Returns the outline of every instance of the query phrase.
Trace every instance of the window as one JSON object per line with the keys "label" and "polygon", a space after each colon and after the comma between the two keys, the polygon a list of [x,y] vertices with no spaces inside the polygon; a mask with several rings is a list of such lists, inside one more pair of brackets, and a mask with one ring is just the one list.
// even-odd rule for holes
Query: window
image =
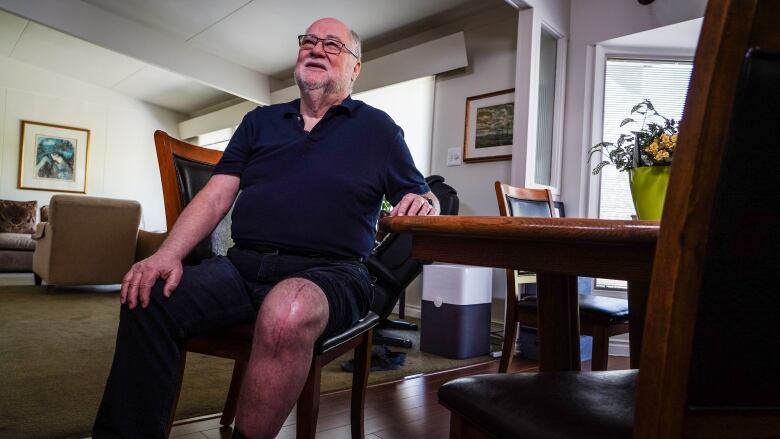
{"label": "window", "polygon": [[403,129],[405,139],[418,170],[425,175],[430,174],[432,128],[435,81],[435,76],[428,76],[359,93],[353,95],[354,99],[362,101],[385,112]]}
{"label": "window", "polygon": [[[692,68],[692,63],[688,61],[675,61],[640,59],[607,58],[606,65],[604,92],[603,129],[603,140],[613,142],[623,133],[629,134],[626,129],[619,127],[621,121],[629,115],[631,108],[644,99],[650,99],[658,112],[669,118],[679,120],[682,115]],[[606,166],[601,172],[598,214],[599,218],[612,219],[629,219],[635,214],[626,173],[617,171],[613,166]],[[597,279],[595,288],[614,289],[626,289],[626,282],[603,279]]]}
{"label": "window", "polygon": [[537,125],[537,141],[535,159],[534,183],[543,186],[554,186],[552,180],[553,138],[556,83],[557,39],[543,28],[541,33],[540,50],[539,83]]}

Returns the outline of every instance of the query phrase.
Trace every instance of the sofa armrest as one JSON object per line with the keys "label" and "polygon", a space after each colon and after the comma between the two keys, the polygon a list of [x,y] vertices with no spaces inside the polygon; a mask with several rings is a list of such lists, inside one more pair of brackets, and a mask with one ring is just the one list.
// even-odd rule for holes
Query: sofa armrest
{"label": "sofa armrest", "polygon": [[45,230],[48,223],[46,222],[41,222],[36,225],[36,227],[35,231],[31,236],[31,238],[36,241],[42,239],[45,235]]}
{"label": "sofa armrest", "polygon": [[140,261],[154,254],[160,247],[167,236],[167,232],[152,232],[143,230],[139,230],[136,245],[135,262]]}

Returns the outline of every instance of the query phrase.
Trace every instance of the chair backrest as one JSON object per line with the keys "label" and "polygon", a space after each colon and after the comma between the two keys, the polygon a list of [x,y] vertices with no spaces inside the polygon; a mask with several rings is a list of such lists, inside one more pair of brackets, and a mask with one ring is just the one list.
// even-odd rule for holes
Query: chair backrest
{"label": "chair backrest", "polygon": [[553,217],[554,207],[552,195],[550,189],[537,189],[514,187],[496,180],[495,185],[496,195],[499,207],[500,216],[531,217]]}
{"label": "chair backrest", "polygon": [[[531,217],[554,217],[563,215],[563,204],[556,208],[551,191],[547,189],[522,188],[496,181],[494,184],[500,216]],[[521,276],[529,274],[525,272],[519,272],[508,268],[506,275],[507,292],[506,297],[507,303],[514,303],[519,299],[517,286],[521,281]],[[536,296],[536,283],[529,283],[524,291],[522,297]],[[523,283],[528,283],[527,276]]]}
{"label": "chair backrest", "polygon": [[[207,183],[217,162],[221,159],[223,153],[220,151],[196,146],[171,137],[167,133],[157,130],[154,135],[156,149],[163,191],[167,227],[170,231],[184,208]],[[184,262],[191,264],[214,255],[211,246],[211,238],[207,237],[198,244]]]}
{"label": "chair backrest", "polygon": [[431,190],[440,202],[440,215],[457,215],[459,210],[459,199],[456,190],[450,186],[444,183],[444,177],[437,175],[433,175],[426,177],[426,182]]}
{"label": "chair backrest", "polygon": [[563,218],[566,217],[564,203],[561,201],[554,201],[553,203],[554,209],[553,213],[553,217],[559,218]]}
{"label": "chair backrest", "polygon": [[[372,310],[381,317],[385,317],[390,314],[402,291],[421,273],[424,262],[412,258],[412,236],[407,234],[389,234],[374,250],[367,260],[368,269],[377,279]],[[438,175],[433,175],[426,178],[426,181],[434,195],[438,198],[442,215],[457,215],[459,210],[459,200],[456,190],[444,182],[444,178]]]}
{"label": "chair backrest", "polygon": [[780,138],[780,26],[780,3],[775,0],[709,0],[699,41],[690,90],[680,130],[678,150],[674,158],[650,287],[637,393],[634,438],[683,437],[780,437],[780,332],[776,321],[780,311],[780,296],[773,286],[779,264],[780,214],[776,204],[776,188],[780,186],[780,150],[775,139]]}

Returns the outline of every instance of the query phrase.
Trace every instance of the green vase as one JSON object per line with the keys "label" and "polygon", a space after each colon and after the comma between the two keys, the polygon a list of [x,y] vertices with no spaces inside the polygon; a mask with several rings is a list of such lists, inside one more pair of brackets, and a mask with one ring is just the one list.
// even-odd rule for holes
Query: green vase
{"label": "green vase", "polygon": [[631,192],[638,218],[642,220],[660,220],[662,215],[664,203],[668,185],[671,166],[654,166],[650,167],[640,167],[629,170],[629,176]]}

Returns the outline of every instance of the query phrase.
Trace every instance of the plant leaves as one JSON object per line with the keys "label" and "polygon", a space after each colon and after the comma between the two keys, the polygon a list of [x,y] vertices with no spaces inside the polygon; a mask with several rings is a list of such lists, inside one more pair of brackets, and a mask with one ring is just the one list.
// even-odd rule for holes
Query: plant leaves
{"label": "plant leaves", "polygon": [[[603,160],[593,168],[592,174],[598,175],[606,164],[613,164],[617,170],[622,172],[638,166],[649,166],[668,165],[673,160],[671,156],[656,162],[655,157],[644,151],[654,140],[665,133],[671,135],[678,133],[679,120],[669,119],[658,113],[649,99],[644,99],[632,107],[631,114],[639,114],[643,116],[638,130],[632,131],[628,134],[621,134],[615,144],[608,142],[601,142],[591,147],[588,157],[589,164],[595,152],[601,152]],[[629,117],[622,120],[620,124],[621,128],[630,123],[640,122],[633,118]]]}
{"label": "plant leaves", "polygon": [[594,167],[594,168],[592,172],[593,175],[597,175],[600,173],[604,166],[605,166],[611,163],[608,161],[603,161]]}

